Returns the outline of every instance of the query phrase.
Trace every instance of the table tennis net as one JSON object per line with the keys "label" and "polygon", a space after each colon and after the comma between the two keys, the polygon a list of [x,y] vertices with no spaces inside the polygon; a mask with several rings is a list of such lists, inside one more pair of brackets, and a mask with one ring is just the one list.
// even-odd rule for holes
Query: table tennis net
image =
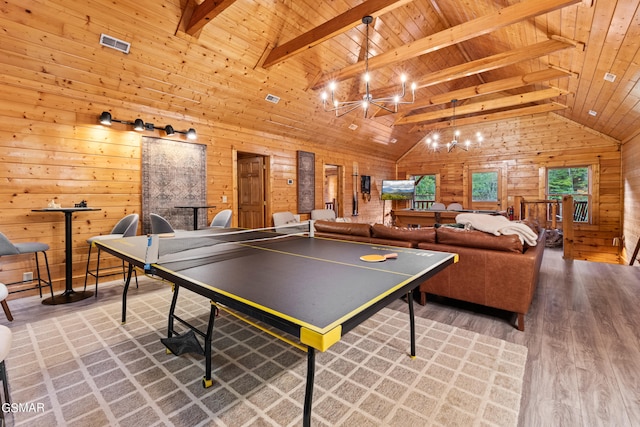
{"label": "table tennis net", "polygon": [[229,256],[240,253],[244,245],[260,242],[265,242],[298,236],[307,237],[313,234],[311,221],[283,226],[279,226],[277,231],[273,228],[249,229],[208,229],[191,232],[178,232],[171,236],[155,235],[150,236],[145,260],[147,264],[159,262],[163,263],[168,262],[183,261],[192,259],[205,258],[209,261],[216,257]]}

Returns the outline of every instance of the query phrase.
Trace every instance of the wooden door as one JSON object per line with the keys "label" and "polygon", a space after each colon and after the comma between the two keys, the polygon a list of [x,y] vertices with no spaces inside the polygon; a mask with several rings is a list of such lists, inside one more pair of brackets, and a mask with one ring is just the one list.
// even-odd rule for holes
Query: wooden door
{"label": "wooden door", "polygon": [[502,167],[496,167],[492,165],[488,165],[484,167],[469,167],[468,172],[467,204],[466,208],[476,210],[481,210],[500,211],[506,209],[506,186],[504,181],[506,177]]}
{"label": "wooden door", "polygon": [[[342,194],[340,190],[342,183],[340,174],[341,170],[341,167],[337,165],[332,165],[324,164],[324,184],[323,189],[324,207],[327,209],[331,209],[335,211],[337,217],[342,216],[341,196]],[[329,206],[330,202],[333,205]]]}
{"label": "wooden door", "polygon": [[264,157],[260,156],[246,157],[238,158],[238,226],[244,228],[264,228],[265,208]]}

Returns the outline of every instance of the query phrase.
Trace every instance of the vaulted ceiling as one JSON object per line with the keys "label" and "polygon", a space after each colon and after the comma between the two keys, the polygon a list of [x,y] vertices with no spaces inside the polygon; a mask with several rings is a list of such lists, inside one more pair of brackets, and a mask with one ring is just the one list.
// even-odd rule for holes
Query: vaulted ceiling
{"label": "vaulted ceiling", "polygon": [[[399,157],[433,130],[450,126],[453,115],[452,100],[456,100],[456,125],[481,124],[526,115],[552,112],[621,141],[637,133],[640,116],[638,75],[640,60],[638,38],[640,30],[638,0],[615,1],[593,0],[441,0],[295,1],[204,0],[200,5],[185,8],[179,32],[183,32],[258,73],[262,81],[249,100],[238,94],[235,101],[268,111],[267,115],[258,115],[264,130],[289,133],[310,141],[333,143],[377,152],[381,146],[394,157]],[[321,95],[331,81],[337,83],[336,97],[346,100],[360,100],[365,92],[362,76],[365,68],[366,27],[361,21],[366,14],[374,17],[369,29],[369,68],[371,76],[371,91],[374,97],[387,96],[399,91],[401,73],[417,84],[414,104],[400,105],[396,115],[372,105],[367,119],[360,109],[340,117],[322,110]],[[263,101],[267,93],[280,97],[280,102],[274,105]],[[228,111],[219,113],[222,121],[227,114],[241,114],[228,104]]]}

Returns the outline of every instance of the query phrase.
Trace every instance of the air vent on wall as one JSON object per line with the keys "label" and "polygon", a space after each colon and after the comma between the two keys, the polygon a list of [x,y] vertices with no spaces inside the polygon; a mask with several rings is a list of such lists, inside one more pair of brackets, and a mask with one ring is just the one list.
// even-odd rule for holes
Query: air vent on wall
{"label": "air vent on wall", "polygon": [[101,34],[100,39],[100,44],[106,47],[112,48],[127,54],[129,53],[130,43],[126,42],[104,34]]}
{"label": "air vent on wall", "polygon": [[274,95],[270,94],[268,94],[265,98],[266,101],[276,104],[280,101],[280,98]]}

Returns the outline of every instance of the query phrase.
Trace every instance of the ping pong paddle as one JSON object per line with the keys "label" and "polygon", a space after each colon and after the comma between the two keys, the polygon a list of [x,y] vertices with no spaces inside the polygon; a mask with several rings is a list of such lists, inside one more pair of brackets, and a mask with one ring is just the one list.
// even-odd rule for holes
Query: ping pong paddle
{"label": "ping pong paddle", "polygon": [[365,255],[360,257],[361,260],[367,262],[381,262],[386,260],[387,259],[394,259],[398,257],[398,253],[391,253],[387,254],[375,254]]}

